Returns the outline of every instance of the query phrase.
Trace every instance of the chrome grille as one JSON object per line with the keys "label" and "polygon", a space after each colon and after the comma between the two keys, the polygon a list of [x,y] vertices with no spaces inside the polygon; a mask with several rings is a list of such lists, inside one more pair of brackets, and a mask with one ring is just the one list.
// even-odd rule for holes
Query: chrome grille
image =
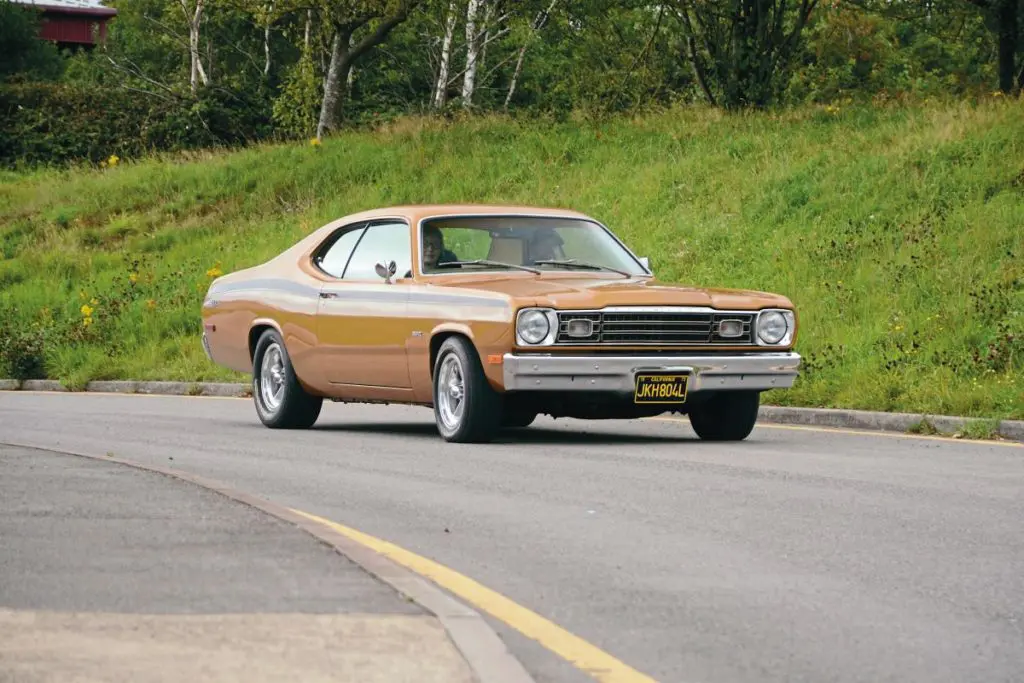
{"label": "chrome grille", "polygon": [[[693,312],[638,311],[634,312],[583,312],[559,311],[556,344],[569,345],[742,345],[752,344],[753,313]],[[742,331],[739,337],[725,338],[720,335],[719,329],[721,322],[727,320],[741,321]],[[588,320],[593,327],[589,336],[569,336],[570,321]]]}

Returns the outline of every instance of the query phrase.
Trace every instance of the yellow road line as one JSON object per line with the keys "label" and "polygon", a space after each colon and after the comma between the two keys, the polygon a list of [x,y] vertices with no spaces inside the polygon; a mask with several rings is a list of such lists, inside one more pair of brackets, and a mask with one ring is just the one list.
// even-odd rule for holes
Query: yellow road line
{"label": "yellow road line", "polygon": [[321,517],[299,510],[291,509],[297,514],[324,525],[428,579],[539,643],[602,683],[654,683],[654,679],[643,674],[584,640],[506,597],[447,567],[388,542]]}
{"label": "yellow road line", "polygon": [[[963,439],[942,436],[878,431],[874,430],[809,426],[801,425],[787,425],[757,422],[756,427],[762,428],[837,434],[844,434],[860,436],[928,440],[964,444],[962,443],[1019,448],[1024,448],[1024,443],[991,440]],[[646,419],[688,424],[688,420],[679,418],[654,416]]]}

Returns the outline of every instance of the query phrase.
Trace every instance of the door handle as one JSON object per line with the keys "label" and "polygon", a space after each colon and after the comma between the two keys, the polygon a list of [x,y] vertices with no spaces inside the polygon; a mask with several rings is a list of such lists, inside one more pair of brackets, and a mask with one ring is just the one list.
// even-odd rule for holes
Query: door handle
{"label": "door handle", "polygon": [[334,292],[325,292],[321,291],[318,296],[322,299],[334,299],[338,298],[338,294]]}

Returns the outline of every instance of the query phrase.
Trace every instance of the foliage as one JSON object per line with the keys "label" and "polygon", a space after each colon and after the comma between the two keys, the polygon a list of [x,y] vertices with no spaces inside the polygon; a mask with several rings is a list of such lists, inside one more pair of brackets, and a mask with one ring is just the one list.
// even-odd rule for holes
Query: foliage
{"label": "foliage", "polygon": [[409,118],[382,125],[376,132],[344,132],[319,144],[276,144],[227,153],[175,156],[72,171],[40,170],[9,178],[0,188],[0,304],[9,330],[31,330],[41,320],[45,374],[74,384],[93,379],[246,380],[207,361],[199,344],[199,305],[211,277],[261,262],[329,220],[366,207],[411,202],[459,201],[516,202],[577,208],[604,220],[642,256],[646,254],[663,281],[778,291],[793,299],[802,321],[798,347],[806,361],[795,389],[766,397],[787,404],[1024,418],[1024,138],[1024,110],[1005,98],[985,98],[974,104],[806,106],[775,113],[730,113],[683,105],[661,113],[609,118],[595,124],[551,121],[543,130],[529,121],[488,116],[453,124],[430,118]]}
{"label": "foliage", "polygon": [[273,102],[273,119],[279,132],[288,136],[311,137],[315,135],[319,112],[320,90],[320,80],[317,76],[311,56],[306,54],[286,73],[280,94]]}
{"label": "foliage", "polygon": [[785,0],[677,0],[684,50],[709,102],[729,108],[762,107],[775,103],[785,89],[793,59],[803,48],[804,28],[819,0],[800,0],[790,3]]}
{"label": "foliage", "polygon": [[961,11],[943,15],[927,22],[879,12],[870,12],[849,4],[837,4],[818,11],[808,27],[808,49],[796,68],[787,93],[787,101],[837,102],[847,98],[965,96],[984,90],[995,79],[995,65],[987,58],[992,48],[983,20],[974,13]]}
{"label": "foliage", "polygon": [[60,76],[62,65],[61,58],[55,46],[50,43],[39,40],[39,17],[34,10],[10,0],[0,0],[0,80],[52,80]]}
{"label": "foliage", "polygon": [[24,328],[18,327],[16,321],[21,321],[17,309],[9,311],[0,311],[0,372],[4,372],[4,377],[20,380],[45,378],[44,356],[45,344],[45,333],[39,322],[33,322]]}
{"label": "foliage", "polygon": [[243,144],[271,135],[268,106],[258,93],[234,93],[223,90],[207,90],[196,100],[173,97],[141,97],[136,93],[120,89],[82,87],[58,82],[0,86],[0,164],[10,166],[20,164],[58,164],[73,161],[102,162],[113,155],[122,159],[142,157],[156,150],[171,151]]}

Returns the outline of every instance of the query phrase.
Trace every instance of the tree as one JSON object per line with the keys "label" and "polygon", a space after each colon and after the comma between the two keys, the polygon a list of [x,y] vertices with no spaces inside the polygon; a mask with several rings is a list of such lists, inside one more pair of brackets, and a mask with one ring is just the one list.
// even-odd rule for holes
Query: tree
{"label": "tree", "polygon": [[982,12],[990,28],[996,35],[998,43],[998,69],[999,89],[1006,94],[1018,92],[1024,88],[1024,67],[1017,71],[1016,61],[1021,25],[1024,21],[1020,16],[1023,5],[1017,0],[966,0]]}
{"label": "tree", "polygon": [[785,0],[675,0],[674,6],[681,25],[687,59],[706,98],[711,104],[732,108],[752,106],[763,107],[773,102],[785,87],[793,57],[802,45],[803,33],[809,19],[819,0],[799,0],[791,4]]}
{"label": "tree", "polygon": [[6,80],[17,74],[26,78],[47,79],[58,77],[62,68],[61,58],[53,43],[39,39],[39,17],[34,9],[5,0],[0,0],[0,44],[3,48],[0,52],[0,80]]}
{"label": "tree", "polygon": [[317,138],[335,130],[341,107],[344,101],[343,83],[347,83],[349,74],[354,64],[373,48],[381,44],[392,30],[407,19],[410,13],[423,0],[371,0],[355,1],[349,0],[335,1],[327,0],[327,4],[322,8],[327,22],[333,30],[330,52],[330,60],[324,83],[324,92],[316,134]]}
{"label": "tree", "polygon": [[976,12],[984,22],[987,30],[995,38],[997,46],[997,62],[998,86],[1001,91],[1007,94],[1024,90],[1024,65],[1018,63],[1017,56],[1022,43],[1021,33],[1024,28],[1024,3],[1019,0],[928,0],[922,3],[918,0],[843,0],[848,4],[873,12],[914,22],[919,25],[930,26],[943,17],[947,22],[955,20],[967,10]]}

